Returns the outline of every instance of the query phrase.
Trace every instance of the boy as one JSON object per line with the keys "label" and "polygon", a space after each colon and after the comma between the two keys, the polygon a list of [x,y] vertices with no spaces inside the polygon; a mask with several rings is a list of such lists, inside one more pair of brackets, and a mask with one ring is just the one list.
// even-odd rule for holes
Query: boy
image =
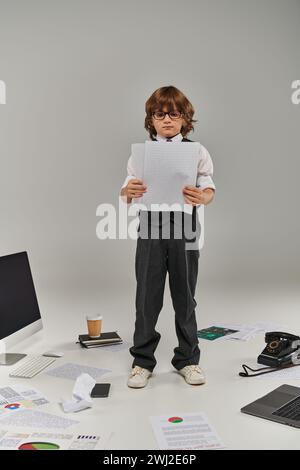
{"label": "boy", "polygon": [[[162,307],[166,275],[168,271],[171,297],[175,313],[175,322],[178,345],[174,350],[172,364],[183,377],[188,384],[195,385],[205,384],[204,372],[199,367],[200,350],[198,346],[197,327],[195,313],[196,302],[194,298],[198,271],[199,249],[186,250],[186,237],[175,238],[171,235],[168,239],[154,238],[137,238],[135,268],[137,284],[136,293],[136,318],[133,345],[129,350],[134,359],[127,385],[133,388],[141,388],[146,386],[156,364],[154,354],[161,335],[154,330]],[[173,86],[166,86],[156,90],[146,102],[145,128],[149,133],[151,140],[176,142],[177,141],[192,142],[185,137],[193,128],[194,108],[182,92]],[[206,205],[211,202],[214,196],[215,186],[212,179],[213,165],[208,151],[201,144],[196,186],[187,186],[182,189],[185,203],[193,205],[192,222],[194,228],[196,221],[196,206],[202,204]],[[128,175],[121,189],[121,196],[128,203],[141,197],[147,190],[145,183],[135,177],[130,156],[127,167]],[[170,212],[169,227],[174,229],[175,218],[174,213]],[[145,218],[151,235],[151,215],[150,210]],[[140,217],[140,227],[146,221]],[[160,214],[160,229],[162,219]],[[186,221],[182,213],[182,220]]]}

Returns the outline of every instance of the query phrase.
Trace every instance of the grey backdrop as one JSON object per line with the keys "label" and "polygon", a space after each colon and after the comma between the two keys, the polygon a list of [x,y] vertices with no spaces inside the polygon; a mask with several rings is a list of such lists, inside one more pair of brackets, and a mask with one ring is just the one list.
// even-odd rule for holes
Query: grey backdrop
{"label": "grey backdrop", "polygon": [[126,165],[132,142],[142,142],[148,137],[144,127],[144,102],[157,87],[172,84],[182,90],[193,103],[198,121],[190,138],[202,142],[211,153],[215,169],[214,178],[217,188],[215,200],[205,211],[205,245],[201,257],[199,281],[209,285],[230,282],[278,284],[298,282],[300,278],[299,259],[299,241],[300,107],[291,103],[291,82],[300,78],[300,0],[189,0],[185,1],[101,0],[0,0],[0,77],[7,85],[7,105],[0,105],[0,146],[1,160],[0,183],[0,255],[27,249],[39,288],[49,288],[55,291],[125,289],[133,287],[135,242],[131,240],[97,240],[96,235],[96,207],[103,202],[118,204],[119,189],[126,175]]}

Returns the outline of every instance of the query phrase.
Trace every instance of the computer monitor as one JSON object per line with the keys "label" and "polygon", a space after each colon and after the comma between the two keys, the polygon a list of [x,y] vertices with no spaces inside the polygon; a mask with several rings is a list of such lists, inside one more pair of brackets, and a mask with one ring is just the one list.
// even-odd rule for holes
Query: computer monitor
{"label": "computer monitor", "polygon": [[[9,348],[29,337],[43,328],[37,297],[28,258],[27,252],[21,252],[0,257],[0,352],[7,352]],[[0,363],[6,363],[4,358]]]}

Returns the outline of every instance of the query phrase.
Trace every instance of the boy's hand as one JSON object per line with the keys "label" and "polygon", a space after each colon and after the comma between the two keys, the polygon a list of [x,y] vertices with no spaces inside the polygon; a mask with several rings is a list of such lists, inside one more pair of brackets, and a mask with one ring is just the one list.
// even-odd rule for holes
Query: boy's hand
{"label": "boy's hand", "polygon": [[126,186],[124,191],[126,196],[131,199],[134,198],[138,198],[142,196],[146,191],[147,193],[147,188],[144,184],[142,180],[138,179],[131,179]]}
{"label": "boy's hand", "polygon": [[183,188],[183,192],[184,198],[186,203],[191,204],[194,206],[203,204],[206,205],[213,199],[214,195],[214,190],[210,188],[201,189],[194,186],[186,186]]}

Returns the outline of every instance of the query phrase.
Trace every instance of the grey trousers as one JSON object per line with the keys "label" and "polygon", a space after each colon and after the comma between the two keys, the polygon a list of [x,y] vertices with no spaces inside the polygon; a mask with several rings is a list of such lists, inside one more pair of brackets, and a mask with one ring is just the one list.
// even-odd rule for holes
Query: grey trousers
{"label": "grey trousers", "polygon": [[[136,318],[133,345],[129,350],[134,359],[132,367],[137,365],[152,371],[157,363],[154,354],[161,336],[155,329],[159,314],[163,306],[163,298],[167,271],[169,274],[169,284],[173,307],[175,312],[175,327],[179,345],[174,350],[174,355],[171,363],[178,370],[188,365],[198,364],[200,356],[197,334],[197,327],[195,313],[196,302],[194,298],[198,272],[198,263],[200,255],[198,243],[200,232],[200,226],[198,220],[196,227],[197,235],[191,239],[191,233],[187,228],[186,220],[182,223],[181,238],[178,238],[178,231],[175,239],[174,217],[169,222],[170,237],[164,239],[162,224],[159,224],[159,238],[150,237],[144,238],[140,237],[147,227],[150,234],[151,223],[140,220],[139,235],[137,242],[135,262],[136,286]],[[191,240],[196,240],[196,249],[186,249],[187,245]],[[187,225],[195,232],[195,228],[190,225],[191,218]]]}

